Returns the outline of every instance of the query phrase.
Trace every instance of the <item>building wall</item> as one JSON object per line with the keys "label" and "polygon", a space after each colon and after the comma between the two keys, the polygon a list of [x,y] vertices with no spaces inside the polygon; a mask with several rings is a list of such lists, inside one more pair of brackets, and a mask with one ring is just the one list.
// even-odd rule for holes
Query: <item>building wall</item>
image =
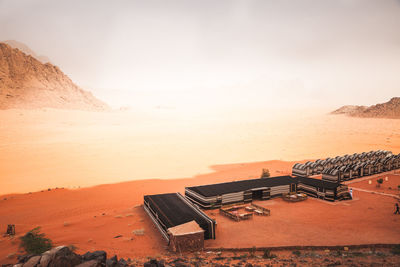
{"label": "building wall", "polygon": [[169,247],[169,251],[178,252],[199,251],[204,249],[204,234],[201,232],[197,233],[191,234],[176,236],[171,235],[173,234],[169,234],[170,240]]}

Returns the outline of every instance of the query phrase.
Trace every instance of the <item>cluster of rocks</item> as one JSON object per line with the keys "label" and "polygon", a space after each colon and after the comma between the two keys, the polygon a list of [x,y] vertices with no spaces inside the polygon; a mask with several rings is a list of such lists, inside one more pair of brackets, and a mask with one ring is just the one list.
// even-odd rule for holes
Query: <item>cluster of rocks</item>
{"label": "cluster of rocks", "polygon": [[246,253],[239,255],[235,253],[223,255],[221,252],[213,253],[202,253],[190,254],[179,257],[176,255],[166,255],[160,260],[153,259],[151,260],[138,259],[134,260],[128,259],[118,259],[116,255],[108,259],[105,251],[100,251],[88,252],[82,255],[77,254],[70,248],[65,246],[61,246],[52,249],[40,255],[26,255],[18,257],[19,263],[15,264],[2,265],[2,267],[130,267],[134,266],[155,267],[188,267],[192,266],[237,267],[285,266],[336,266],[340,265],[353,266],[397,266],[400,261],[400,249],[398,246],[390,249],[351,251],[292,251],[292,255],[284,255],[278,256],[271,253],[266,253],[257,255],[253,253],[248,254]]}
{"label": "cluster of rocks", "polygon": [[114,256],[108,259],[105,251],[100,251],[88,252],[83,255],[79,255],[71,250],[70,247],[64,246],[60,246],[52,249],[40,255],[26,255],[18,257],[18,264],[13,264],[3,265],[3,267],[74,267],[72,266],[81,267],[128,267],[134,265],[130,265],[130,262],[122,258],[118,260],[117,256]]}

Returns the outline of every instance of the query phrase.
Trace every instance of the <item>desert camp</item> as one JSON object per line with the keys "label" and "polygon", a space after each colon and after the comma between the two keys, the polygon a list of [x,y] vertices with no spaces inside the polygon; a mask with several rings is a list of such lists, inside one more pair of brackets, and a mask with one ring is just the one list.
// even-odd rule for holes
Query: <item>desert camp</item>
{"label": "desert camp", "polygon": [[[202,241],[199,237],[202,233],[205,239],[216,238],[215,229],[216,222],[200,209],[208,210],[219,209],[221,214],[236,221],[252,219],[254,210],[262,214],[267,210],[266,214],[270,215],[270,211],[252,202],[259,201],[265,201],[280,197],[290,199],[290,195],[294,196],[302,194],[329,202],[351,200],[352,196],[347,185],[341,182],[397,169],[399,155],[394,155],[389,151],[378,150],[364,153],[349,155],[311,162],[309,161],[304,164],[295,163],[292,170],[293,176],[279,176],[264,178],[242,180],[213,184],[185,187],[185,197],[179,193],[175,193],[156,195],[144,195],[144,208],[165,239],[170,243],[173,238],[172,249],[176,251],[180,241],[189,244],[192,249],[200,249]],[[201,227],[177,237],[172,234],[183,230],[178,229],[192,228],[196,222]],[[242,208],[246,211],[239,214],[237,210]],[[203,229],[204,233],[199,229]]]}

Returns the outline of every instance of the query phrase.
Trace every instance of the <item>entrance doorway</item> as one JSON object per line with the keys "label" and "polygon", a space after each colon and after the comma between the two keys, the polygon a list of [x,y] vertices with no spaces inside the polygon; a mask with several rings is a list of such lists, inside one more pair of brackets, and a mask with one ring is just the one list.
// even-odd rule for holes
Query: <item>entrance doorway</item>
{"label": "entrance doorway", "polygon": [[262,199],[263,195],[263,190],[256,190],[252,191],[252,199],[254,200],[258,200]]}

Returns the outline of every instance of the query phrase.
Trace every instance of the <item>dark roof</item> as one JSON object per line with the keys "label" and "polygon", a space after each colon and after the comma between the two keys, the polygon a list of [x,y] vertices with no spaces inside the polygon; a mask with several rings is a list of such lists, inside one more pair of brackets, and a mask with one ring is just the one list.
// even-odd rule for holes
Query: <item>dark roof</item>
{"label": "dark roof", "polygon": [[296,179],[295,179],[290,176],[279,176],[277,177],[265,178],[246,180],[208,185],[189,187],[187,189],[191,190],[202,195],[202,196],[209,197],[214,196],[231,193],[239,192],[249,190],[254,188],[269,187],[277,186],[282,185],[287,185],[292,183],[296,183]]}
{"label": "dark roof", "polygon": [[319,179],[310,178],[306,177],[297,177],[298,182],[300,182],[304,184],[322,188],[330,189],[334,189],[338,187],[340,184]]}
{"label": "dark roof", "polygon": [[206,226],[208,223],[205,217],[208,217],[199,210],[193,204],[186,200],[178,193],[167,193],[169,194],[148,195],[144,196],[144,200],[149,203],[150,207],[157,213],[159,219],[165,224],[166,228],[174,227],[175,226],[195,220],[200,226]]}

